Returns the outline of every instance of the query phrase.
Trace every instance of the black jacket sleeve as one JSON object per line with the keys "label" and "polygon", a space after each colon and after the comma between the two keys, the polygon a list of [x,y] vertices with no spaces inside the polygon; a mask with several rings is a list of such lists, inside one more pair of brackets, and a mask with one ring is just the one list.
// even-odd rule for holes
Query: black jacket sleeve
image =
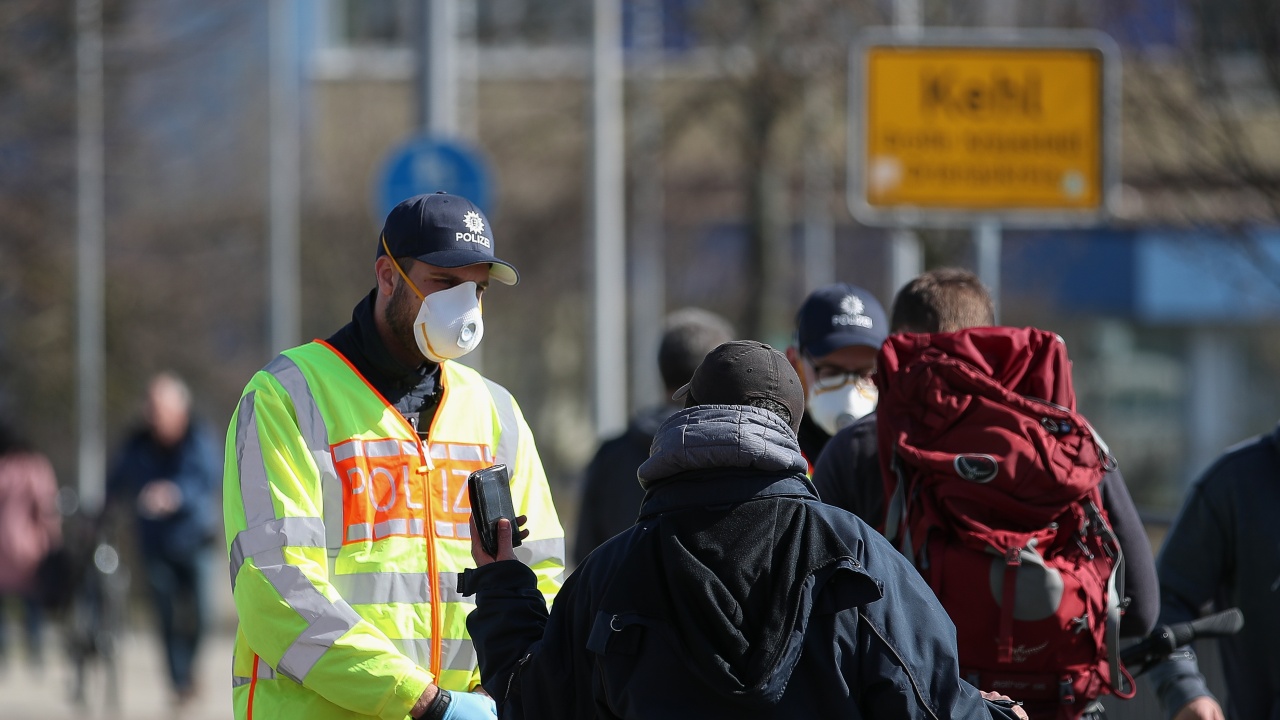
{"label": "black jacket sleeve", "polygon": [[847,510],[856,515],[869,525],[878,528],[882,523],[884,511],[884,490],[878,455],[875,414],[871,414],[840,430],[828,443],[815,464],[812,480],[822,502]]}
{"label": "black jacket sleeve", "polygon": [[644,495],[636,474],[638,468],[648,456],[648,447],[627,433],[602,444],[586,470],[572,555],[574,566],[581,564],[588,554],[607,540],[635,524]]}
{"label": "black jacket sleeve", "polygon": [[590,685],[592,677],[590,653],[584,650],[589,629],[584,613],[575,612],[574,604],[582,601],[577,588],[579,573],[570,574],[557,596],[555,620],[551,619],[545,600],[537,588],[537,577],[530,568],[516,560],[495,562],[467,572],[463,593],[475,593],[477,608],[467,617],[467,626],[477,649],[482,685],[496,702],[500,718],[592,718],[598,715]]}
{"label": "black jacket sleeve", "polygon": [[588,554],[609,537],[608,530],[609,522],[606,507],[608,492],[607,484],[608,478],[601,468],[607,464],[603,457],[606,453],[607,445],[601,447],[586,469],[580,498],[577,525],[572,551],[572,561],[576,567]]}
{"label": "black jacket sleeve", "polygon": [[1159,587],[1152,550],[1143,524],[1122,476],[1117,469],[1104,475],[1100,487],[1103,505],[1122,550],[1125,564],[1124,577],[1124,592],[1128,604],[1121,621],[1120,633],[1124,637],[1139,637],[1147,635],[1155,625],[1160,609]]}
{"label": "black jacket sleeve", "polygon": [[[1234,525],[1230,506],[1212,492],[1215,473],[1223,466],[1220,460],[1193,487],[1166,538],[1160,557],[1161,593],[1162,605],[1159,621],[1167,625],[1185,622],[1201,616],[1200,608],[1207,606],[1219,592],[1231,570],[1229,566],[1234,556],[1233,535],[1228,529]],[[1198,666],[1197,658],[1191,646],[1183,646],[1151,670],[1150,676],[1167,717],[1172,717],[1191,700],[1201,696],[1213,696]]]}

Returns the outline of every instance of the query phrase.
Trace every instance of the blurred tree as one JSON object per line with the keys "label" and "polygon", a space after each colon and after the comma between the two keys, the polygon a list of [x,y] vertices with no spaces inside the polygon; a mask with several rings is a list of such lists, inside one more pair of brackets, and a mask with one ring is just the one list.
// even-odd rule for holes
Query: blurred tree
{"label": "blurred tree", "polygon": [[1148,41],[1156,14],[1129,23],[1139,29],[1129,34],[1139,41],[1126,46],[1124,96],[1126,161],[1124,180],[1129,189],[1123,220],[1136,223],[1158,222],[1186,226],[1213,225],[1236,241],[1236,247],[1269,271],[1269,275],[1280,283],[1280,262],[1251,240],[1251,229],[1280,221],[1280,42],[1280,5],[1272,0],[1186,1],[1184,21],[1155,43]]}
{"label": "blurred tree", "polygon": [[12,0],[0,4],[0,412],[22,427],[24,433],[51,455],[62,478],[74,464],[74,453],[66,453],[66,439],[74,437],[73,326],[75,267],[70,240],[74,232],[75,122],[74,30],[71,0]]}
{"label": "blurred tree", "polygon": [[[716,141],[729,146],[732,183],[737,185],[748,250],[744,276],[740,279],[745,316],[742,327],[747,336],[776,341],[789,337],[793,313],[804,291],[795,281],[797,264],[792,247],[792,221],[800,183],[805,93],[817,84],[835,106],[842,101],[849,40],[860,26],[885,23],[877,3],[816,0],[707,0],[690,5],[697,46],[712,51],[716,66],[713,81],[692,84],[682,100],[674,103],[668,123],[672,143],[680,143],[682,133],[705,129],[709,120],[715,122]],[[822,144],[843,129],[843,112],[826,113],[815,135]]]}
{"label": "blurred tree", "polygon": [[[113,444],[139,412],[138,397],[146,376],[169,367],[190,379],[201,412],[219,425],[225,422],[247,375],[265,362],[261,304],[265,190],[257,179],[264,176],[265,33],[255,15],[266,11],[258,3],[242,0],[209,6],[189,0],[107,0],[103,3],[106,100],[106,360],[108,441]],[[15,417],[39,446],[49,451],[62,480],[73,484],[76,455],[76,255],[76,109],[74,0],[8,0],[0,5],[0,411]]]}

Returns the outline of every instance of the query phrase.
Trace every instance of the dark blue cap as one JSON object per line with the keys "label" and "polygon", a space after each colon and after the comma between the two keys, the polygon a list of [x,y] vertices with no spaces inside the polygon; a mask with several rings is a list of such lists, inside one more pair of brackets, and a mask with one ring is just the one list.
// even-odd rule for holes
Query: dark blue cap
{"label": "dark blue cap", "polygon": [[464,197],[439,192],[412,197],[396,205],[387,216],[378,246],[377,257],[389,253],[393,258],[408,257],[439,267],[454,268],[489,262],[491,279],[512,286],[519,281],[519,274],[511,264],[494,256],[492,232],[487,219],[476,205]]}
{"label": "dark blue cap", "polygon": [[808,296],[797,313],[797,344],[800,350],[815,358],[820,358],[844,347],[857,346],[879,348],[887,337],[887,324],[885,312],[875,297],[862,288],[846,283],[836,283],[819,287]]}

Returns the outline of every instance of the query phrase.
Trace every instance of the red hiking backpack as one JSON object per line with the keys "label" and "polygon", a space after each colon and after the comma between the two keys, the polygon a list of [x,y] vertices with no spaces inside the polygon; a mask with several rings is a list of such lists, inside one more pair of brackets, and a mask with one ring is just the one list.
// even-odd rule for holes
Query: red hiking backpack
{"label": "red hiking backpack", "polygon": [[916,565],[956,625],[962,675],[981,690],[998,691],[1025,703],[1031,717],[1074,719],[1102,693],[1132,698],[1134,683],[1117,659],[1123,568],[1122,554],[1102,506],[1099,485],[1104,473],[1116,466],[1106,446],[1076,409],[1065,343],[1055,334],[1031,328],[990,327],[950,333],[890,335],[878,357],[878,441],[887,501],[885,535]]}

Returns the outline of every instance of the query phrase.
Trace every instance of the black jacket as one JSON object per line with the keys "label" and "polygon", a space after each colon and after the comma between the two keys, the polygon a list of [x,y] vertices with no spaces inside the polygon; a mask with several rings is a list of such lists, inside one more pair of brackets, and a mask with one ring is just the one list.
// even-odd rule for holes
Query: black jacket
{"label": "black jacket", "polygon": [[[1242,633],[1219,640],[1228,690],[1227,716],[1235,720],[1280,719],[1280,521],[1280,426],[1274,431],[1229,449],[1197,480],[1164,543],[1159,560],[1162,607],[1159,622],[1170,625],[1200,616],[1200,609],[1210,604],[1217,609],[1240,607],[1246,620]],[[1150,673],[1169,718],[1193,698],[1209,694],[1192,653],[1184,647]]]}
{"label": "black jacket", "polygon": [[[878,455],[876,414],[873,413],[842,429],[833,437],[817,461],[813,476],[813,483],[822,501],[852,512],[873,527],[882,528],[884,520],[884,488]],[[1128,603],[1121,621],[1121,635],[1127,637],[1145,636],[1154,626],[1160,606],[1155,564],[1145,528],[1118,469],[1105,474],[1100,485],[1102,503],[1124,555],[1124,593]]]}
{"label": "black jacket", "polygon": [[806,465],[791,430],[771,412],[748,407],[701,406],[678,412],[660,429],[651,458],[639,470],[647,492],[637,525],[601,545],[566,581],[549,615],[529,569],[515,561],[492,563],[469,573],[466,591],[475,591],[477,606],[467,624],[478,651],[483,685],[496,698],[502,718],[663,718],[940,718],[1013,717],[984,699],[958,675],[954,628],[922,579],[885,540],[850,514],[818,502],[805,475]]}
{"label": "black jacket", "polygon": [[637,413],[624,433],[603,443],[597,451],[585,473],[573,552],[573,562],[578,565],[597,546],[635,523],[644,495],[636,471],[648,457],[654,436],[660,425],[679,409],[670,405],[651,408]]}

